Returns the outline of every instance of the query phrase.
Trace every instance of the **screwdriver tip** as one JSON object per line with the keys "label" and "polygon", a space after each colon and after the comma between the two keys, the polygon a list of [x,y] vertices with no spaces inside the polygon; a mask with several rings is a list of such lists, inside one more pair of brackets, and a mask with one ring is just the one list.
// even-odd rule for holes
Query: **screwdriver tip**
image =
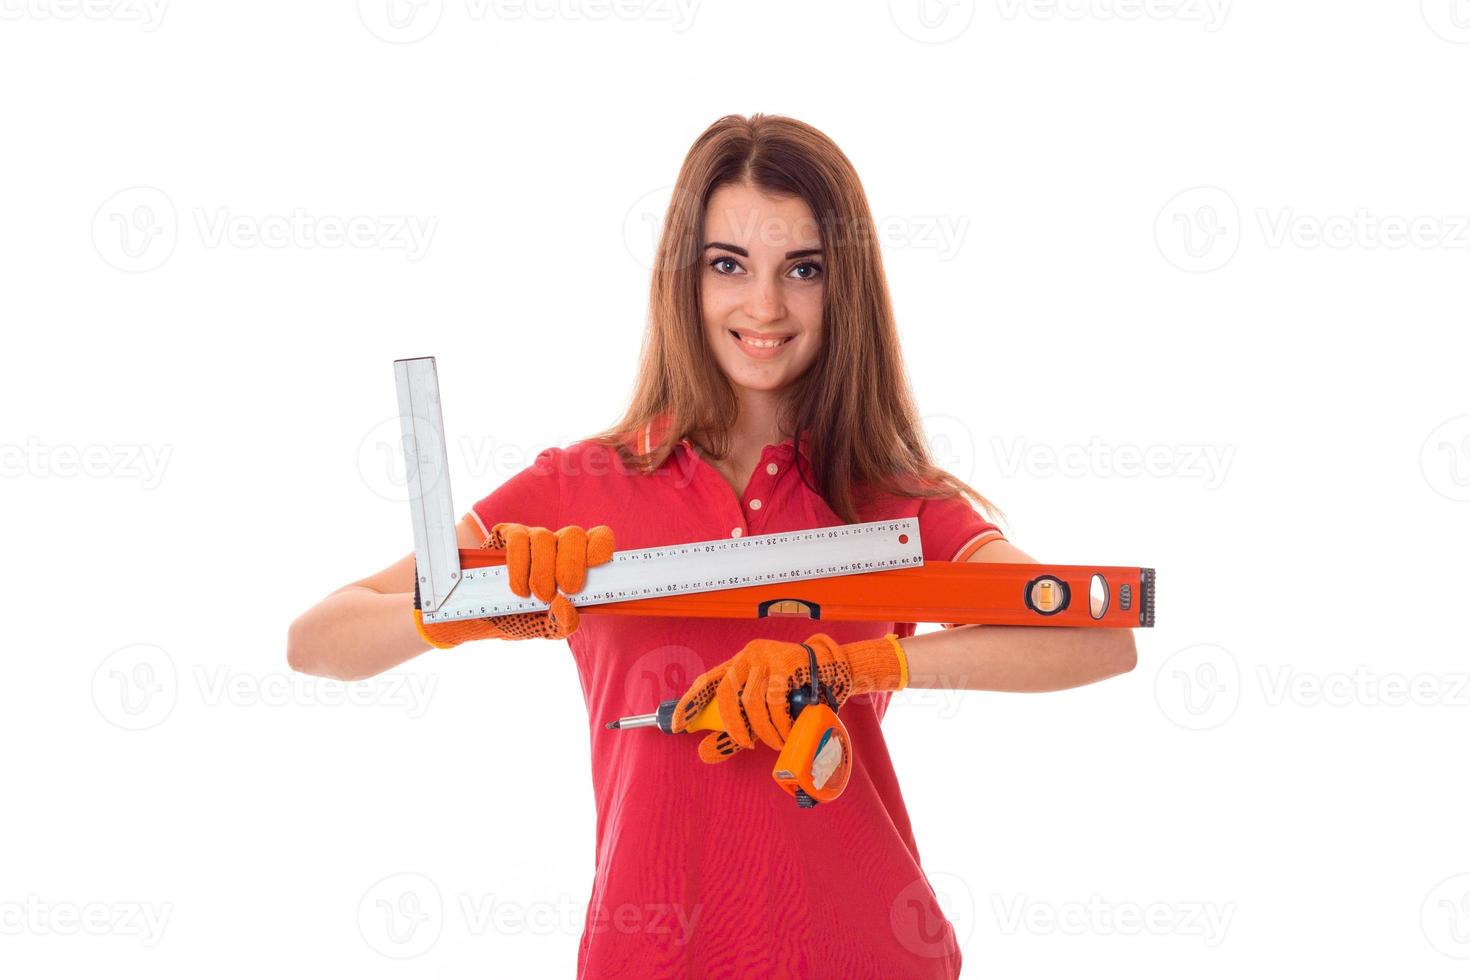
{"label": "screwdriver tip", "polygon": [[606,723],[605,727],[608,729],[617,729],[621,726],[618,720],[614,720]]}

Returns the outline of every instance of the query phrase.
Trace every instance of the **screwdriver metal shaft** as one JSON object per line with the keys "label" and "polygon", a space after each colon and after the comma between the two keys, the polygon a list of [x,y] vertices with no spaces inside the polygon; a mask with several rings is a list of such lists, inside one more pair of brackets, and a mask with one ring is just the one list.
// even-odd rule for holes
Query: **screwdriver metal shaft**
{"label": "screwdriver metal shaft", "polygon": [[658,713],[651,713],[642,715],[628,716],[608,722],[605,727],[609,729],[623,729],[647,727],[658,727]]}

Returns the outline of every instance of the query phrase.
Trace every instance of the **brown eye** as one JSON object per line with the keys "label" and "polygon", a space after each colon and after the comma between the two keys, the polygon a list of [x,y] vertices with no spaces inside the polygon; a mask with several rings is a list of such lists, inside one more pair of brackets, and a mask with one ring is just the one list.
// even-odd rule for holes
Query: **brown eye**
{"label": "brown eye", "polygon": [[819,263],[811,262],[803,262],[794,267],[792,271],[795,272],[802,269],[810,270],[808,275],[797,275],[796,278],[805,280],[810,279],[815,279],[821,274],[822,268]]}
{"label": "brown eye", "polygon": [[[733,259],[729,257],[720,257],[713,260],[710,264],[711,268],[722,274],[729,275],[739,268],[738,263]],[[721,267],[726,264],[736,268],[727,270]]]}

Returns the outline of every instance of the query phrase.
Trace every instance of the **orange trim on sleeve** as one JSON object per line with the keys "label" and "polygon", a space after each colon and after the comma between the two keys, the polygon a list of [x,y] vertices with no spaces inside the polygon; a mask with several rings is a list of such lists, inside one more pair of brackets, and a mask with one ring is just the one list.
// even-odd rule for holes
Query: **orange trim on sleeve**
{"label": "orange trim on sleeve", "polygon": [[962,545],[951,560],[955,562],[968,561],[973,554],[982,546],[996,540],[1004,540],[1004,534],[998,529],[992,528],[978,534]]}
{"label": "orange trim on sleeve", "polygon": [[[968,561],[981,547],[996,540],[1005,540],[1003,533],[997,529],[989,529],[978,534],[968,541],[961,547],[952,560],[958,562]],[[944,623],[940,625],[945,629],[951,629],[961,624],[949,623]]]}
{"label": "orange trim on sleeve", "polygon": [[465,515],[471,518],[481,531],[482,539],[487,540],[490,536],[490,532],[485,527],[477,512],[473,508]]}

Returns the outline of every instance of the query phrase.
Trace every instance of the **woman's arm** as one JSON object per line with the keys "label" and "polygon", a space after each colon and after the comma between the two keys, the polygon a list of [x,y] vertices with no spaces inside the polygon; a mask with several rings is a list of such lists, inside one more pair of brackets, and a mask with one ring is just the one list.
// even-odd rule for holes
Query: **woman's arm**
{"label": "woman's arm", "polygon": [[[909,666],[909,687],[960,690],[984,690],[1018,692],[1054,691],[1085,685],[1132,670],[1136,664],[1136,652],[1132,630],[1079,627],[965,625],[900,640]],[[1002,538],[980,547],[969,561],[1036,563],[1032,558]]]}
{"label": "woman's arm", "polygon": [[[412,612],[415,562],[411,553],[381,571],[335,591],[298,617],[288,628],[287,657],[290,668],[304,673],[347,681],[373,676],[396,666],[429,649],[415,627]],[[468,515],[457,524],[457,539],[460,548],[477,548],[483,544],[484,532]]]}

